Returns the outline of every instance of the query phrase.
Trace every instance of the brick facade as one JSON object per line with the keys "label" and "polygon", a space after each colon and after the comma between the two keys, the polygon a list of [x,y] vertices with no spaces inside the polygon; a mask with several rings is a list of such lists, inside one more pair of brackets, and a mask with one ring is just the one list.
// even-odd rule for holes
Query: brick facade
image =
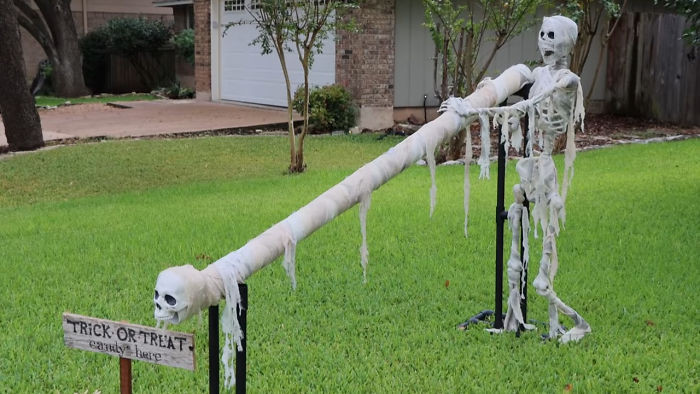
{"label": "brick facade", "polygon": [[195,49],[195,86],[196,96],[198,100],[205,100],[207,101],[211,99],[211,33],[210,0],[194,0]]}
{"label": "brick facade", "polygon": [[350,90],[360,107],[360,126],[373,128],[390,126],[393,122],[394,86],[395,12],[395,0],[366,0],[361,2],[360,7],[351,14],[361,31],[354,33],[339,31],[336,49],[336,81]]}

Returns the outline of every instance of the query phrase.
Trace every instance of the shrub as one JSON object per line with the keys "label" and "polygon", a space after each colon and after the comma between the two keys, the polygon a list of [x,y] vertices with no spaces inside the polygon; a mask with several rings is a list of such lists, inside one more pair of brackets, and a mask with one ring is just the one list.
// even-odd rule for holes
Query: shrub
{"label": "shrub", "polygon": [[105,87],[106,67],[106,63],[108,51],[107,47],[108,37],[106,30],[101,27],[88,33],[81,39],[79,43],[83,58],[83,73],[85,82],[94,94],[103,92]]}
{"label": "shrub", "polygon": [[186,60],[190,65],[194,65],[194,29],[184,29],[173,37],[173,43],[176,49],[177,54]]}
{"label": "shrub", "polygon": [[179,81],[176,81],[169,86],[161,89],[163,95],[171,99],[189,99],[194,98],[195,92],[191,89],[186,87],[182,87]]}
{"label": "shrub", "polygon": [[172,36],[172,32],[171,28],[160,21],[143,18],[116,18],[111,20],[103,27],[108,37],[107,46],[109,52],[129,58],[136,56],[140,53],[145,52],[149,53],[156,51],[168,43]]}
{"label": "shrub", "polygon": [[[321,87],[313,87],[309,93],[309,132],[329,132],[337,130],[341,130],[346,131],[355,125],[357,113],[357,109],[349,92],[342,85],[329,85]],[[303,101],[304,91],[302,86],[296,91],[293,102],[293,107],[298,113],[302,113],[303,109]]]}
{"label": "shrub", "polygon": [[140,54],[147,53],[153,55],[161,48],[169,42],[172,36],[172,30],[161,21],[142,18],[116,18],[107,22],[107,24],[89,33],[81,39],[80,45],[83,56],[83,67],[86,84],[96,93],[103,90],[105,80],[107,55],[113,54],[124,57],[134,66],[145,86],[155,86],[162,81],[162,75],[156,75],[144,62],[144,58]]}

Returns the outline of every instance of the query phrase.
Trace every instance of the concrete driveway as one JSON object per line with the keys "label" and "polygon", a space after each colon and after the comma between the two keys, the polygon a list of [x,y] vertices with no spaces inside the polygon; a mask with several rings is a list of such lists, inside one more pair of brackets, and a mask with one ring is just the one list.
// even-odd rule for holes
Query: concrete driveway
{"label": "concrete driveway", "polygon": [[[246,130],[278,128],[286,131],[287,114],[286,109],[227,104],[190,100],[157,100],[155,101],[120,102],[112,104],[85,104],[62,106],[55,109],[43,109],[39,111],[45,141],[80,138],[100,137],[115,138],[195,133],[211,131],[224,133],[229,132],[233,133]],[[0,122],[0,146],[7,146],[3,125]]]}

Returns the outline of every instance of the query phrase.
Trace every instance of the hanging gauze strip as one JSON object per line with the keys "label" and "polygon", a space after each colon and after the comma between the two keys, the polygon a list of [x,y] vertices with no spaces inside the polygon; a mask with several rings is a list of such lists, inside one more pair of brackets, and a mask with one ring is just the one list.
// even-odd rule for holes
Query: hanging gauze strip
{"label": "hanging gauze strip", "polygon": [[464,184],[464,213],[465,217],[464,222],[464,231],[465,237],[468,237],[468,216],[469,210],[470,188],[470,169],[471,161],[473,157],[472,147],[471,130],[471,122],[467,122],[466,131],[466,138],[465,156],[464,161],[465,161]]}
{"label": "hanging gauze strip", "polygon": [[480,133],[481,143],[481,153],[478,162],[481,168],[480,172],[479,179],[490,179],[490,150],[491,152],[490,133],[491,130],[488,113],[484,112],[479,112],[479,120],[481,129]]}

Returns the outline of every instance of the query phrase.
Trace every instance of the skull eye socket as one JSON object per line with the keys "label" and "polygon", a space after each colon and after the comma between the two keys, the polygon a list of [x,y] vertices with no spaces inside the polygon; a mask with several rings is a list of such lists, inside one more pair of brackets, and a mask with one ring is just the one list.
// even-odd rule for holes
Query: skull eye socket
{"label": "skull eye socket", "polygon": [[555,32],[551,31],[549,32],[548,32],[547,36],[549,37],[547,38],[554,39],[554,33]]}
{"label": "skull eye socket", "polygon": [[544,38],[544,34],[546,34],[542,31],[540,31],[540,37],[543,38]]}
{"label": "skull eye socket", "polygon": [[169,295],[165,295],[165,300],[168,304],[172,306],[176,304],[176,299],[173,297]]}
{"label": "skull eye socket", "polygon": [[159,294],[157,290],[156,290],[154,294],[154,299],[157,299],[159,296]]}

